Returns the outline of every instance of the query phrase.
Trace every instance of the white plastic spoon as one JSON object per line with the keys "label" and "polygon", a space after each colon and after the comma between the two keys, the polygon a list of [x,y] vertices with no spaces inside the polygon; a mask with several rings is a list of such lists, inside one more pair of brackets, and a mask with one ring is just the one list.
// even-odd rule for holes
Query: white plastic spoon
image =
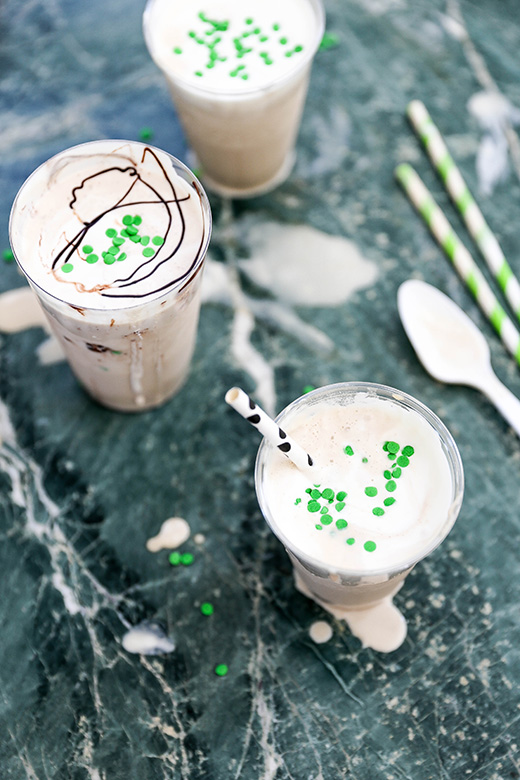
{"label": "white plastic spoon", "polygon": [[468,385],[481,391],[487,396],[520,437],[520,401],[496,376],[491,366],[489,346],[484,336],[470,318],[447,296],[431,285],[418,280],[409,280],[400,286],[397,297],[399,314],[405,330],[419,359],[430,374],[440,382]]}

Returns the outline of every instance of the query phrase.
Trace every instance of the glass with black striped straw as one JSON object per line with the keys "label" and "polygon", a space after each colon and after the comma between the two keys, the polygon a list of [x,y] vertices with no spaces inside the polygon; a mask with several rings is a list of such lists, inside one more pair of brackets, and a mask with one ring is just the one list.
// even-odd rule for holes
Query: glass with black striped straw
{"label": "glass with black striped straw", "polygon": [[290,459],[299,470],[307,472],[314,466],[313,458],[296,442],[262,409],[255,403],[245,391],[238,387],[234,387],[226,392],[225,401],[254,427],[274,446]]}

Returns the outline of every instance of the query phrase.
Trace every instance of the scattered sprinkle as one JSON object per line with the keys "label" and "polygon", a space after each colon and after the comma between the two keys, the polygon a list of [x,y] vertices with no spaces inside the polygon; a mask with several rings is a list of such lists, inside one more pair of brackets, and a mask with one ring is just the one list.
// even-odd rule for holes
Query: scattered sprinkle
{"label": "scattered sprinkle", "polygon": [[205,602],[200,605],[200,610],[203,615],[208,616],[212,615],[214,612],[214,606],[209,602]]}
{"label": "scattered sprinkle", "polygon": [[14,255],[13,251],[9,248],[7,248],[3,250],[2,255],[3,259],[6,263],[10,263],[14,261]]}
{"label": "scattered sprinkle", "polygon": [[377,488],[370,486],[369,486],[365,488],[365,494],[369,497],[374,497],[378,494]]}
{"label": "scattered sprinkle", "polygon": [[216,675],[222,677],[227,675],[229,670],[227,665],[225,664],[218,664],[215,668],[214,670]]}
{"label": "scattered sprinkle", "polygon": [[325,32],[319,46],[319,50],[328,50],[336,47],[339,43],[339,37],[336,33],[330,32]]}
{"label": "scattered sprinkle", "polygon": [[344,449],[344,451],[347,455],[352,456],[354,455],[354,451],[352,447],[349,445],[347,445]]}
{"label": "scattered sprinkle", "polygon": [[144,142],[150,141],[153,137],[154,133],[152,129],[149,127],[144,127],[140,129],[139,134],[139,139]]}

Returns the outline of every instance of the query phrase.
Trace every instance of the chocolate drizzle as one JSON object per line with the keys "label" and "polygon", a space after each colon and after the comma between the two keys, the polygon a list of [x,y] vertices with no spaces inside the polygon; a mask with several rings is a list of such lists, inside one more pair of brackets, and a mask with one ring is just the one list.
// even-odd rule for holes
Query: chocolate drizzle
{"label": "chocolate drizzle", "polygon": [[[79,231],[53,259],[52,266],[53,271],[69,261],[87,239],[88,232],[105,217],[122,209],[127,210],[131,207],[144,206],[157,204],[166,210],[167,218],[167,226],[163,236],[165,241],[152,258],[145,258],[126,276],[122,276],[105,285],[100,284],[93,289],[104,297],[136,299],[154,296],[173,287],[187,279],[198,265],[204,245],[205,233],[203,229],[199,244],[185,271],[181,274],[143,292],[138,292],[138,286],[146,280],[153,278],[157,271],[178,254],[182,247],[186,236],[186,221],[182,205],[191,198],[191,193],[184,197],[178,197],[174,184],[161,161],[153,149],[145,146],[141,160],[143,164],[147,155],[151,155],[158,167],[171,194],[171,198],[164,198],[160,192],[143,178],[135,165],[124,166],[111,166],[100,170],[82,180],[80,184],[72,189],[69,207],[74,211],[82,190],[87,183],[116,171],[134,179],[123,195],[113,204],[88,221],[83,221],[83,226]],[[127,200],[137,184],[141,184],[149,191],[150,199]],[[168,245],[168,238],[173,228],[179,229],[179,238],[173,248]],[[191,187],[202,202],[202,198],[194,181]]]}

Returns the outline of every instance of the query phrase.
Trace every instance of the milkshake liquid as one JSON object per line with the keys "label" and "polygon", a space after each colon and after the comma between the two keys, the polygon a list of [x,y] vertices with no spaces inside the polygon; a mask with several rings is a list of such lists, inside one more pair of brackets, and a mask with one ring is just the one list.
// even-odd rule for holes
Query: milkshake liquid
{"label": "milkshake liquid", "polygon": [[[263,441],[258,455],[256,477],[260,506],[273,531],[284,544],[293,563],[299,588],[337,616],[345,618],[355,633],[374,649],[393,650],[404,640],[407,624],[390,601],[411,569],[444,539],[457,517],[462,498],[463,484],[462,465],[453,439],[440,420],[423,405],[397,390],[367,383],[345,383],[318,389],[290,405],[277,421],[314,458],[313,475],[301,473],[287,458]],[[380,623],[388,620],[390,635],[382,636]]]}
{"label": "milkshake liquid", "polygon": [[11,213],[10,236],[15,258],[33,288],[76,376],[94,398],[110,408],[136,412],[159,405],[179,388],[186,377],[195,343],[200,301],[201,272],[211,232],[211,215],[207,198],[201,186],[188,169],[166,153],[140,143],[110,140],[93,142],[68,149],[47,161],[29,177],[18,194]]}
{"label": "milkshake liquid", "polygon": [[320,0],[207,0],[203,3],[183,0],[149,0],[144,17],[144,33],[150,54],[165,75],[184,130],[202,168],[204,182],[223,195],[246,196],[268,191],[286,178],[292,166],[295,142],[306,96],[312,59],[322,38],[324,27],[324,14]]}

